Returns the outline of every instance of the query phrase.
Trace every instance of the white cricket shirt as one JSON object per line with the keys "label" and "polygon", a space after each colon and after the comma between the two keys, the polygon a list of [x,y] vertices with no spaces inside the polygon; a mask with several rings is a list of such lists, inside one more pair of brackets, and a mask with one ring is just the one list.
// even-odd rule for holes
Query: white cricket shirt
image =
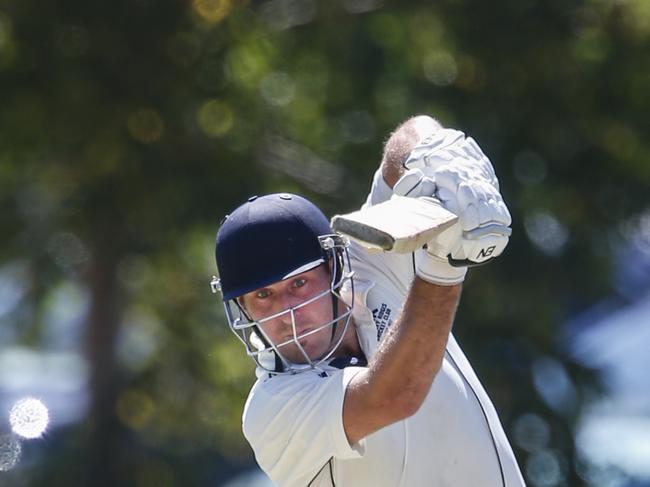
{"label": "white cricket shirt", "polygon": [[[292,375],[273,376],[262,374],[251,390],[243,413],[243,430],[260,466],[279,487],[343,486],[348,487],[520,487],[525,485],[512,451],[493,405],[455,339],[450,335],[444,361],[421,408],[413,416],[383,428],[353,445],[349,445],[343,428],[342,409],[346,385],[362,368],[352,366],[342,369],[329,366]],[[359,342],[369,361],[384,333],[395,321],[414,275],[411,254],[368,254],[353,243],[351,250],[352,267],[355,272],[355,306],[353,314]],[[390,190],[376,174],[368,201],[377,204]]]}

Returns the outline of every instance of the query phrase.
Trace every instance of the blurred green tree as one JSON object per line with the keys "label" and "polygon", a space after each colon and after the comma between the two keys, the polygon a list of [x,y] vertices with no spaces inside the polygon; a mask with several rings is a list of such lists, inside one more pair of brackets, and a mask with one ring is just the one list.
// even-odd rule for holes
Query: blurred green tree
{"label": "blurred green tree", "polygon": [[[642,0],[621,3],[586,0],[567,2],[506,1],[498,4],[473,0],[390,4],[377,0],[275,0],[252,2],[229,0],[84,2],[77,0],[42,2],[1,0],[0,5],[0,200],[3,262],[27,267],[27,294],[11,314],[0,318],[15,331],[15,344],[47,349],[47,311],[54,290],[71,284],[87,293],[83,352],[89,364],[90,404],[87,419],[54,436],[57,449],[42,447],[47,459],[24,470],[0,475],[26,476],[33,485],[120,485],[203,485],[220,481],[252,460],[239,429],[242,404],[253,378],[252,365],[228,331],[219,306],[206,287],[213,268],[212,241],[221,217],[251,194],[280,190],[306,193],[330,214],[356,208],[363,200],[387,133],[410,114],[427,113],[474,136],[492,159],[514,217],[514,238],[500,263],[471,273],[455,330],[496,403],[511,438],[530,412],[543,419],[551,438],[541,446],[514,441],[522,467],[542,448],[554,452],[562,473],[556,485],[581,484],[572,431],[582,405],[595,383],[593,374],[571,362],[560,339],[563,319],[607,293],[612,247],[621,237],[621,224],[647,208],[650,183],[648,105],[650,11]],[[572,386],[557,405],[543,401],[534,385],[538,370],[566,370]]]}

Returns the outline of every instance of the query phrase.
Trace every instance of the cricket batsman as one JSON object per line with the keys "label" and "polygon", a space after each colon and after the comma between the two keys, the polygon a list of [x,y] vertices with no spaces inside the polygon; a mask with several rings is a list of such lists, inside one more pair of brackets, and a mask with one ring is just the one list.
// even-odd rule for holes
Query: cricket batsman
{"label": "cricket batsman", "polygon": [[256,378],[243,411],[243,431],[262,469],[280,487],[336,486],[341,487],[522,487],[525,483],[494,407],[452,333],[452,326],[468,267],[493,260],[502,253],[508,241],[511,218],[503,200],[493,167],[474,140],[459,131],[445,128],[429,116],[416,116],[402,123],[386,141],[383,157],[364,207],[374,206],[397,196],[431,199],[457,215],[461,230],[452,242],[433,241],[411,253],[371,253],[357,243],[333,232],[327,218],[314,204],[297,195],[282,193],[250,198],[224,219],[216,237],[216,258],[219,277],[212,280],[213,291],[221,293],[229,324],[257,365]]}

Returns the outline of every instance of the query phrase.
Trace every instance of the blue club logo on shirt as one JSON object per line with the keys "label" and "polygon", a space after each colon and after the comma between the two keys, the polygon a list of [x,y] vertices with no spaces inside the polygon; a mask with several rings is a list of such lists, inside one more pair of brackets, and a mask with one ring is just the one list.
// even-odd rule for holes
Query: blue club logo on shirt
{"label": "blue club logo on shirt", "polygon": [[392,311],[386,303],[382,303],[380,307],[372,310],[373,319],[375,323],[377,330],[377,340],[379,341],[386,329],[390,326],[391,322],[390,318],[392,313]]}

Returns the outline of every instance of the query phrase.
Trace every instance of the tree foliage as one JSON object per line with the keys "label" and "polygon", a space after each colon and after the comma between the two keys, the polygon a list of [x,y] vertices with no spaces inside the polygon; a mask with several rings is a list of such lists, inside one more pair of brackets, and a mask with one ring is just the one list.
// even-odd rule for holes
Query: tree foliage
{"label": "tree foliage", "polygon": [[[276,0],[249,2],[231,0],[0,1],[0,217],[2,271],[9,285],[23,290],[15,305],[0,314],[5,346],[81,354],[88,365],[89,406],[81,420],[51,432],[51,440],[32,447],[36,461],[3,475],[20,485],[202,485],[219,482],[253,461],[240,431],[240,410],[253,377],[252,364],[227,328],[218,302],[206,286],[214,269],[213,238],[221,218],[249,195],[283,190],[306,194],[331,214],[352,209],[362,204],[388,132],[409,115],[426,113],[475,137],[494,163],[514,218],[514,235],[506,254],[495,264],[470,273],[456,331],[497,406],[523,468],[540,447],[555,454],[563,472],[556,485],[578,485],[583,481],[571,431],[596,382],[592,373],[572,363],[560,338],[565,319],[608,292],[612,249],[623,236],[621,224],[647,208],[650,173],[649,123],[650,10],[644,0],[502,1],[382,2],[378,0]],[[534,383],[541,370],[568,374],[571,385],[556,402],[542,400]],[[541,447],[517,440],[517,429],[531,413],[543,419],[551,438]],[[69,311],[72,343],[57,338],[60,309]]]}

